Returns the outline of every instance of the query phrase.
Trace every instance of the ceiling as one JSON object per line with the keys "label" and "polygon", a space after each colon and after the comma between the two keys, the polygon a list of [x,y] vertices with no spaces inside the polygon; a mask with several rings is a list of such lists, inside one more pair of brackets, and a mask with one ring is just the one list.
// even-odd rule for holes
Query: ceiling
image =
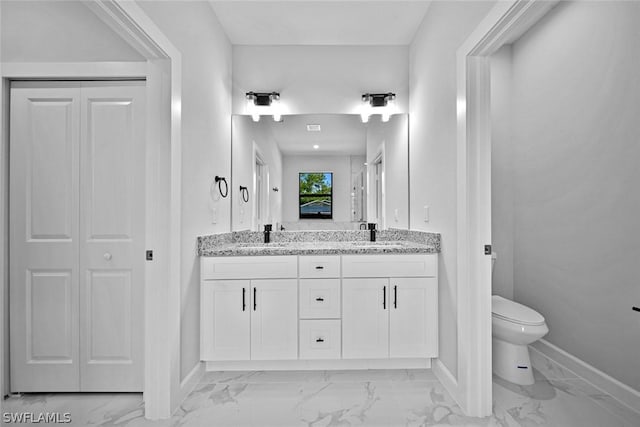
{"label": "ceiling", "polygon": [[[283,123],[270,122],[274,137],[283,155],[302,155],[306,154],[323,155],[357,155],[364,156],[366,149],[366,127],[361,121],[359,115],[337,114],[307,114],[303,115],[291,115],[283,116]],[[307,132],[307,124],[318,124],[322,127],[320,132]],[[313,148],[314,143],[320,146],[317,150]],[[270,119],[266,117],[262,119]]]}
{"label": "ceiling", "polygon": [[309,1],[299,0],[277,1],[264,0],[260,1],[229,0],[225,1],[209,0],[232,44],[241,45],[406,45],[410,44],[428,9],[430,1],[426,0],[410,1],[399,0],[375,1],[353,0],[333,1]]}

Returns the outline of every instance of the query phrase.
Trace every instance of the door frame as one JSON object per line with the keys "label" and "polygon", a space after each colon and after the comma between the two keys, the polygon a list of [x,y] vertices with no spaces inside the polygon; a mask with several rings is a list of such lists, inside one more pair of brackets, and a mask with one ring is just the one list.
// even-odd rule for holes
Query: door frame
{"label": "door frame", "polygon": [[457,244],[458,310],[457,319],[458,341],[458,379],[438,359],[434,366],[434,372],[468,416],[488,417],[492,412],[491,275],[491,257],[484,254],[484,245],[491,244],[491,145],[490,56],[503,46],[516,40],[559,2],[554,0],[510,0],[497,3],[457,51]]}
{"label": "door frame", "polygon": [[[154,251],[154,259],[145,265],[145,327],[144,388],[145,416],[149,419],[169,418],[182,400],[189,385],[180,383],[180,270],[181,244],[181,54],[136,3],[123,0],[96,0],[85,4],[100,18],[145,58],[144,62],[30,63],[0,63],[0,118],[2,131],[0,153],[0,186],[2,190],[0,216],[0,237],[3,242],[3,255],[0,259],[0,274],[2,278],[0,336],[4,351],[7,340],[5,328],[8,284],[8,161],[9,89],[10,81],[16,79],[97,79],[101,80],[146,78],[146,95],[145,247]],[[8,363],[1,357],[0,384],[4,395],[8,393],[6,377]]]}

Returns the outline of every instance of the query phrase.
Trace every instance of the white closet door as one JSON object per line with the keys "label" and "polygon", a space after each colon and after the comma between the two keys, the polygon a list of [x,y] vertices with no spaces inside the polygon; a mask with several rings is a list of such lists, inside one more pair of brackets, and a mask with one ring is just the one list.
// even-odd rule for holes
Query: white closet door
{"label": "white closet door", "polygon": [[79,249],[80,258],[80,382],[82,391],[143,391],[144,294],[144,212],[145,204],[144,181],[145,160],[144,115],[145,94],[143,82],[92,82],[83,84],[81,92],[81,129],[80,198],[81,204]]}
{"label": "white closet door", "polygon": [[78,84],[42,84],[40,88],[13,83],[11,93],[10,144],[10,307],[11,390],[18,392],[45,391],[79,391],[78,327],[78,252],[79,174],[80,89]]}
{"label": "white closet door", "polygon": [[143,386],[144,276],[144,83],[117,82],[111,83],[38,83],[13,84],[11,94],[10,176],[11,278],[11,375],[13,391],[141,391]]}

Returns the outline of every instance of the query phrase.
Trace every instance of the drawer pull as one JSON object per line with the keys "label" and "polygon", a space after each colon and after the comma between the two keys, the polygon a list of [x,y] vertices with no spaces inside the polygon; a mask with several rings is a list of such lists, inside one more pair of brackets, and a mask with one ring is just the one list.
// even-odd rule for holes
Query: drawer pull
{"label": "drawer pull", "polygon": [[321,297],[318,297],[314,300],[321,302],[325,301],[323,300],[325,299]]}
{"label": "drawer pull", "polygon": [[254,287],[253,290],[253,310],[256,311],[257,306],[257,302],[256,293],[257,295],[256,287]]}
{"label": "drawer pull", "polygon": [[316,341],[317,343],[321,343],[324,342],[324,339],[321,337],[317,338]]}
{"label": "drawer pull", "polygon": [[315,269],[318,270],[323,270],[324,268],[324,266],[316,266]]}
{"label": "drawer pull", "polygon": [[242,290],[242,311],[245,311],[246,309],[246,288],[243,287]]}

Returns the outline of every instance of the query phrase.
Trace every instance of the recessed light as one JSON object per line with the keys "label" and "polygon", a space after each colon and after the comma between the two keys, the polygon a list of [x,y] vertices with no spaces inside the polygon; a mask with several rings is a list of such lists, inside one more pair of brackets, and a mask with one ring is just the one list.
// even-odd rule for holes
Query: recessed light
{"label": "recessed light", "polygon": [[321,125],[319,124],[307,124],[307,131],[312,132],[320,132],[321,130]]}
{"label": "recessed light", "polygon": [[318,148],[319,150],[319,145],[315,144],[317,145],[313,145],[313,148],[317,150]]}

